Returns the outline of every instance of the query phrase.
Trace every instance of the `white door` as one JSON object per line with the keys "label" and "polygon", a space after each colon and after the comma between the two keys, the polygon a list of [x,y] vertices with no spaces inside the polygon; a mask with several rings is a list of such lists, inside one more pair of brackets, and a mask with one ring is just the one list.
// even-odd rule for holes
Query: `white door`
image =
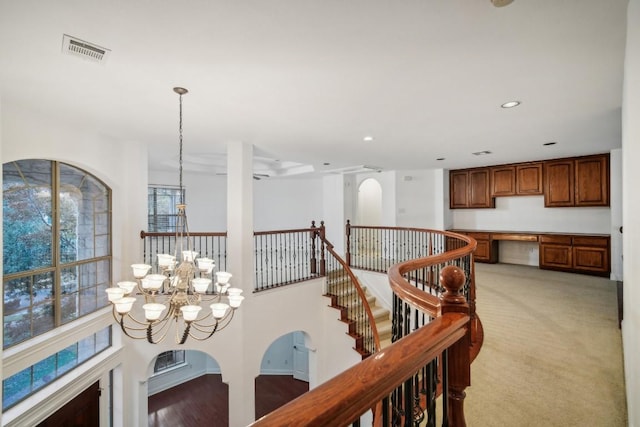
{"label": "white door", "polygon": [[296,379],[309,382],[309,364],[308,349],[305,345],[304,333],[300,331],[292,332],[293,336],[293,377]]}

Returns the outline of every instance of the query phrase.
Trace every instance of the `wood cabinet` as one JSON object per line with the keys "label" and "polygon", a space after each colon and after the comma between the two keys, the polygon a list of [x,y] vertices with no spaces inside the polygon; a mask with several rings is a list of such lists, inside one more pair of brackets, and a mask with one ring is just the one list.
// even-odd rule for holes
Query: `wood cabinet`
{"label": "wood cabinet", "polygon": [[[460,230],[454,229],[450,231],[474,238],[478,242],[474,257],[475,262],[495,263],[499,261],[499,241],[538,242],[539,256],[539,268],[608,277],[610,273],[610,235],[567,234],[524,232],[491,231],[471,230]],[[455,248],[452,244],[450,249]]]}
{"label": "wood cabinet", "polygon": [[490,195],[490,177],[488,168],[471,169],[450,171],[450,208],[494,208],[494,200]]}
{"label": "wood cabinet", "polygon": [[609,206],[609,154],[598,155],[548,161],[544,162],[544,185],[545,207],[574,207],[597,206]]}
{"label": "wood cabinet", "polygon": [[468,208],[468,191],[469,186],[468,181],[469,180],[468,171],[465,170],[461,171],[450,171],[450,208]]}
{"label": "wood cabinet", "polygon": [[597,155],[512,164],[470,169],[450,170],[450,208],[495,208],[495,197],[537,195],[544,195],[545,207],[568,207],[609,206],[609,190],[610,186],[609,169],[609,154]]}
{"label": "wood cabinet", "polygon": [[575,195],[574,200],[576,206],[609,206],[609,155],[599,155],[577,158],[575,161]]}
{"label": "wood cabinet", "polygon": [[491,195],[495,197],[508,196],[512,196],[516,195],[516,166],[498,166],[498,167],[490,167],[492,187]]}
{"label": "wood cabinet", "polygon": [[541,269],[548,269],[590,274],[608,276],[610,272],[610,236],[564,235],[540,235],[539,260],[539,265]]}
{"label": "wood cabinet", "polygon": [[580,271],[591,272],[598,274],[608,275],[610,271],[610,237],[579,237],[573,236],[573,268]]}
{"label": "wood cabinet", "polygon": [[549,161],[544,163],[544,191],[545,207],[565,207],[574,205],[574,161],[570,159],[566,160],[561,160]]}
{"label": "wood cabinet", "polygon": [[540,268],[570,270],[572,267],[572,240],[570,236],[550,236],[545,235],[540,236],[539,255],[539,264]]}
{"label": "wood cabinet", "polygon": [[491,195],[494,197],[511,196],[543,195],[542,162],[534,162],[532,163],[524,163],[512,165],[506,165],[490,167],[491,175]]}
{"label": "wood cabinet", "polygon": [[537,162],[533,163],[516,165],[516,195],[542,195],[544,190],[543,187],[543,166],[542,162]]}
{"label": "wood cabinet", "polygon": [[498,260],[498,241],[492,240],[489,233],[483,233],[467,232],[466,235],[473,238],[477,241],[477,247],[474,253],[474,260],[481,262],[496,263]]}

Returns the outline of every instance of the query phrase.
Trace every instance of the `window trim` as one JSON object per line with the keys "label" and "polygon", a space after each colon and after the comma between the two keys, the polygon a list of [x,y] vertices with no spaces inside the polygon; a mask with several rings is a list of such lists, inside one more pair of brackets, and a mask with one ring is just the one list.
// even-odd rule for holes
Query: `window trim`
{"label": "window trim", "polygon": [[[188,365],[187,356],[187,351],[179,349],[178,350],[174,349],[175,350],[170,350],[159,353],[156,357],[154,363],[154,371],[151,377],[159,376],[167,373],[184,367]],[[183,361],[160,370],[156,371],[156,364],[160,355],[170,352],[175,353],[179,352],[183,352]]]}
{"label": "window trim", "polygon": [[[183,187],[173,185],[159,184],[149,184],[147,194],[147,232],[175,232],[175,227],[167,227],[162,229],[158,229],[159,220],[158,219],[159,215],[176,218],[178,217],[177,204],[173,206],[173,213],[167,214],[158,214],[158,190],[169,190],[173,191],[172,198],[178,198],[178,203],[186,204],[186,189]],[[153,203],[150,203],[150,199],[153,194]],[[180,194],[180,189],[183,192]]]}
{"label": "window trim", "polygon": [[[40,341],[33,341],[40,337],[56,331],[65,326],[85,317],[109,307],[108,303],[85,314],[82,314],[79,300],[76,307],[77,317],[63,324],[62,311],[62,272],[66,269],[89,264],[99,264],[104,261],[108,262],[108,278],[102,285],[110,286],[113,276],[113,261],[112,190],[103,180],[86,170],[69,163],[47,159],[19,159],[2,164],[18,164],[22,162],[49,162],[51,169],[50,183],[51,201],[51,265],[5,275],[2,280],[3,288],[2,296],[4,301],[4,286],[8,281],[26,277],[33,277],[41,273],[53,273],[53,300],[54,307],[53,328],[43,333],[33,335],[33,318],[30,319],[30,336],[6,347],[7,344],[3,341],[3,354],[11,354],[10,350],[17,346],[24,349],[23,344],[29,346]],[[63,167],[77,171],[94,180],[106,193],[106,206],[104,211],[97,211],[106,215],[107,240],[106,255],[95,256],[95,245],[93,256],[69,262],[64,262],[60,258],[60,213],[58,209],[62,187],[60,171]],[[95,286],[96,304],[100,302],[98,293],[101,289],[101,284],[96,282]],[[96,224],[94,220],[93,225],[92,237],[95,243],[96,235]],[[77,298],[81,297],[80,283],[78,283]],[[30,310],[39,305],[32,302],[29,306]],[[4,323],[6,313],[3,313],[3,322],[2,327],[4,336]],[[94,208],[93,213],[95,218],[96,211]],[[22,307],[19,311],[28,307]]]}

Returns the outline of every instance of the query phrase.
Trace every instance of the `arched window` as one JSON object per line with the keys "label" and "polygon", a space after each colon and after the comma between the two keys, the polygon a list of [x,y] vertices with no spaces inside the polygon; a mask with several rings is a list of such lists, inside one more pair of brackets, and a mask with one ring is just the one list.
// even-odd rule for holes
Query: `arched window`
{"label": "arched window", "polygon": [[53,329],[108,305],[105,290],[111,282],[111,226],[110,189],[98,179],[85,171],[67,164],[46,160],[22,160],[3,164],[3,292],[4,310],[3,315],[4,349]]}

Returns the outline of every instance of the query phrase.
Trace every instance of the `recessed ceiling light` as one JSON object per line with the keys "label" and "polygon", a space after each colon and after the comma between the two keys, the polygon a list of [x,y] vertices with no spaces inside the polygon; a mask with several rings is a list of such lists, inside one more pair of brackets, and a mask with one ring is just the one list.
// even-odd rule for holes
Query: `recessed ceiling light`
{"label": "recessed ceiling light", "polygon": [[519,101],[510,101],[501,105],[502,108],[512,108],[517,106],[520,105],[521,102]]}
{"label": "recessed ceiling light", "polygon": [[324,162],[323,164],[324,166],[328,166],[331,164],[328,162]]}
{"label": "recessed ceiling light", "polygon": [[446,160],[445,159],[444,157],[443,157],[435,159],[438,161]]}
{"label": "recessed ceiling light", "polygon": [[478,156],[483,155],[487,155],[492,153],[491,151],[485,150],[483,151],[482,151],[471,153],[474,155]]}
{"label": "recessed ceiling light", "polygon": [[369,142],[373,141],[374,138],[371,136],[365,136],[363,139],[364,142]]}
{"label": "recessed ceiling light", "polygon": [[551,146],[557,144],[557,142],[546,142],[548,143],[543,143],[543,146]]}

